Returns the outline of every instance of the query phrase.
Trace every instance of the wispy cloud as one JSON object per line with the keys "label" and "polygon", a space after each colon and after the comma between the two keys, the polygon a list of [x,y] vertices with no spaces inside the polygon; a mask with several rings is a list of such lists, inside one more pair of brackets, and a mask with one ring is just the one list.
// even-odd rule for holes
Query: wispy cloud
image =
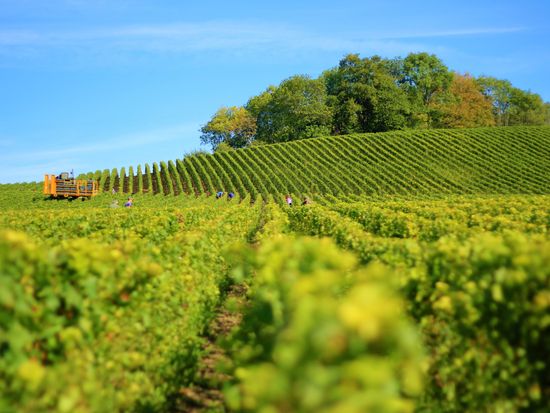
{"label": "wispy cloud", "polygon": [[400,39],[429,38],[452,37],[478,36],[483,35],[494,35],[514,33],[525,31],[526,29],[522,27],[489,27],[481,28],[476,28],[451,29],[447,30],[425,31],[413,31],[398,33],[382,36],[383,39]]}
{"label": "wispy cloud", "polygon": [[112,137],[100,140],[88,140],[89,143],[71,146],[55,147],[51,147],[43,151],[27,152],[23,152],[19,150],[15,153],[5,153],[0,156],[0,161],[4,162],[8,162],[12,164],[17,163],[40,162],[48,159],[72,156],[80,157],[92,154],[110,153],[110,152],[177,140],[182,140],[187,136],[191,136],[196,135],[199,127],[197,123],[188,123],[180,125],[172,126],[164,128]]}
{"label": "wispy cloud", "polygon": [[501,28],[497,27],[452,29],[448,30],[383,34],[375,33],[357,33],[352,38],[339,34],[329,36],[285,25],[271,24],[246,24],[230,22],[202,22],[200,23],[186,23],[151,25],[135,25],[75,30],[0,30],[0,47],[9,48],[25,47],[29,48],[61,48],[77,46],[97,47],[102,49],[111,48],[121,50],[155,52],[185,52],[219,50],[232,50],[239,51],[269,47],[278,49],[341,50],[351,50],[381,48],[393,50],[404,47],[399,41],[428,38],[458,36],[492,35],[518,32],[525,29],[518,27]]}
{"label": "wispy cloud", "polygon": [[282,26],[248,25],[223,22],[166,24],[158,25],[139,25],[73,30],[40,31],[32,30],[0,30],[0,45],[13,46],[23,45],[41,47],[62,47],[90,43],[94,43],[103,47],[107,46],[132,49],[189,50],[204,50],[259,45],[274,42],[285,42],[298,35],[297,31]]}
{"label": "wispy cloud", "polygon": [[[0,183],[11,182],[26,182],[40,180],[44,173],[56,173],[74,168],[79,173],[124,164],[136,166],[143,163],[182,158],[185,146],[189,146],[186,142],[195,141],[199,125],[198,123],[186,123],[161,128],[96,139],[76,145],[70,146],[47,147],[42,151],[32,151],[22,150],[20,144],[0,152],[0,161],[4,167],[0,171]],[[82,142],[82,138],[74,140]]]}

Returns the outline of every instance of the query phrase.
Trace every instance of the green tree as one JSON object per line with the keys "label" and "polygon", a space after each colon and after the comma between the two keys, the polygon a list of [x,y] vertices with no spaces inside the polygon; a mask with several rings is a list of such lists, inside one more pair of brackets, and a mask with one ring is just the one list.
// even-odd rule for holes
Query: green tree
{"label": "green tree", "polygon": [[235,149],[226,142],[225,141],[218,144],[215,150],[215,152],[223,152],[232,151]]}
{"label": "green tree", "polygon": [[323,75],[329,97],[329,103],[333,109],[333,132],[337,134],[343,133],[384,131],[403,128],[406,124],[409,108],[407,98],[403,91],[397,86],[395,80],[389,72],[386,61],[377,56],[362,59],[356,54],[350,54],[341,60],[337,68],[327,71]]}
{"label": "green tree", "polygon": [[490,99],[492,103],[495,122],[498,126],[521,125],[542,125],[547,123],[547,111],[545,104],[540,95],[513,87],[511,83],[507,80],[503,80],[492,77],[481,77],[476,80],[481,87],[483,94]]}
{"label": "green tree", "polygon": [[215,151],[221,143],[225,143],[231,147],[238,148],[248,146],[254,138],[256,133],[256,123],[254,117],[243,107],[222,107],[217,111],[209,122],[200,129],[202,134],[200,137],[202,144],[210,144]]}
{"label": "green tree", "polygon": [[511,95],[511,103],[510,110],[509,125],[544,125],[547,121],[547,109],[540,95],[528,91],[524,91],[520,89],[514,88]]}
{"label": "green tree", "polygon": [[249,111],[255,116],[257,127],[256,139],[267,143],[282,142],[319,136],[329,134],[332,116],[330,109],[326,103],[327,98],[323,81],[316,79],[312,79],[306,76],[293,76],[280,84],[277,88],[271,87],[260,95],[250,99],[246,106]]}
{"label": "green tree", "polygon": [[410,53],[401,63],[397,60],[392,62],[391,66],[395,75],[397,75],[398,82],[406,92],[409,97],[412,111],[411,122],[411,126],[424,126],[431,127],[433,122],[442,117],[439,111],[440,105],[449,99],[447,92],[452,80],[452,74],[449,70],[437,56],[424,53]]}
{"label": "green tree", "polygon": [[245,107],[253,117],[257,119],[263,115],[261,114],[267,113],[267,107],[270,103],[273,95],[277,88],[276,86],[270,85],[265,91],[260,94],[249,99]]}
{"label": "green tree", "polygon": [[245,107],[256,121],[257,130],[256,139],[252,142],[256,143],[261,142],[267,143],[270,140],[265,138],[271,122],[271,110],[270,108],[273,95],[277,89],[277,86],[270,85],[265,91],[260,94],[249,99]]}
{"label": "green tree", "polygon": [[513,87],[509,81],[497,79],[493,77],[483,77],[485,76],[477,78],[477,83],[481,86],[483,94],[489,98],[492,104],[494,118],[496,126],[507,126],[509,123],[510,109]]}

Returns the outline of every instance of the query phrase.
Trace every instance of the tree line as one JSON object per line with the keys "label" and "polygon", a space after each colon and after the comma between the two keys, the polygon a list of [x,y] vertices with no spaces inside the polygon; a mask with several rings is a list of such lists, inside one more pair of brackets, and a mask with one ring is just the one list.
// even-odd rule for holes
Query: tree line
{"label": "tree line", "polygon": [[305,75],[293,76],[249,99],[244,106],[221,107],[201,129],[201,142],[212,146],[215,151],[329,135],[409,129],[478,127],[486,126],[539,125],[550,124],[550,103],[543,101],[540,95],[514,87],[509,81],[486,76],[475,77],[451,71],[436,55],[425,53],[412,53],[404,58],[385,59],[378,56],[362,58],[356,53],[344,57],[337,67],[327,70],[315,79]]}

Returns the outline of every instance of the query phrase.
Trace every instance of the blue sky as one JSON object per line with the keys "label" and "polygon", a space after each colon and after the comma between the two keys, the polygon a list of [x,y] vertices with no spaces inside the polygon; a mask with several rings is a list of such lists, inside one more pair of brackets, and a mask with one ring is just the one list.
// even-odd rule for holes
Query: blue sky
{"label": "blue sky", "polygon": [[358,53],[364,57],[376,54],[386,57],[404,56],[411,52],[425,51],[437,54],[450,69],[475,75],[485,74],[510,80],[514,85],[540,94],[545,101],[550,101],[550,85],[547,78],[550,71],[550,1],[444,1],[285,1],[269,2],[204,0],[190,5],[174,0],[0,0],[0,145],[0,183],[42,180],[42,174],[74,169],[76,173],[176,159],[195,149],[209,149],[200,146],[198,130],[221,105],[243,105],[248,98],[294,74],[308,74],[314,77],[334,65],[347,53]]}

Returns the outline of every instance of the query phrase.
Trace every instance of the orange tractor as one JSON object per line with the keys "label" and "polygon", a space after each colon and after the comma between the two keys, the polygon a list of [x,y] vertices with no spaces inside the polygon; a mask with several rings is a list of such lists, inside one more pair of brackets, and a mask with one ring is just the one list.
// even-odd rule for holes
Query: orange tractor
{"label": "orange tractor", "polygon": [[63,172],[57,176],[55,175],[45,175],[44,184],[44,194],[54,197],[76,198],[81,197],[90,198],[98,194],[98,184],[96,180],[90,179],[74,179],[74,177],[69,176],[69,173]]}

